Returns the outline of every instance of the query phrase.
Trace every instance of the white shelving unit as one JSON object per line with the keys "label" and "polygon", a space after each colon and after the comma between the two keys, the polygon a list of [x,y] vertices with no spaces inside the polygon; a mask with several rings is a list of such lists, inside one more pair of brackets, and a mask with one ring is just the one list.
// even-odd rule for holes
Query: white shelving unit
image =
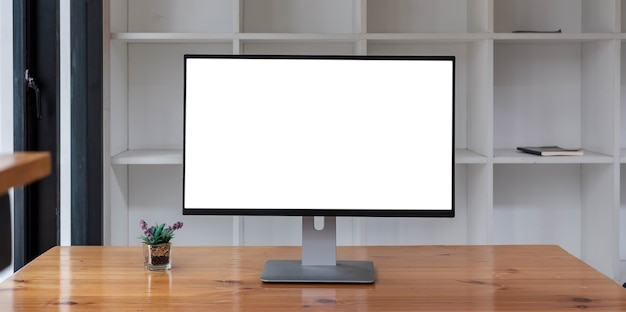
{"label": "white shelving unit", "polygon": [[[138,219],[168,222],[183,219],[187,230],[177,233],[177,245],[283,245],[300,244],[298,217],[241,217],[181,216],[182,188],[183,92],[183,55],[187,53],[226,54],[455,55],[457,59],[456,86],[456,219],[339,218],[338,244],[557,244],[616,281],[623,283],[619,259],[626,259],[626,213],[626,162],[626,0],[105,0],[105,45],[106,87],[105,128],[108,171],[105,178],[107,243],[115,245],[138,244]],[[514,148],[524,145],[558,145],[584,148],[585,156],[543,158],[518,152]],[[561,33],[518,33],[522,31],[561,31]]]}

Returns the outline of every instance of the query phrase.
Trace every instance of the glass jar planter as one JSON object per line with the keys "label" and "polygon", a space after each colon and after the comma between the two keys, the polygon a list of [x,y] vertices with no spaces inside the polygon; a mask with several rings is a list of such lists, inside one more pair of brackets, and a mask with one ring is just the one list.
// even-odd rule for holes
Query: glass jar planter
{"label": "glass jar planter", "polygon": [[164,243],[152,245],[146,244],[143,245],[144,267],[150,270],[167,270],[171,269],[171,260],[172,252],[171,243],[167,242],[169,243]]}

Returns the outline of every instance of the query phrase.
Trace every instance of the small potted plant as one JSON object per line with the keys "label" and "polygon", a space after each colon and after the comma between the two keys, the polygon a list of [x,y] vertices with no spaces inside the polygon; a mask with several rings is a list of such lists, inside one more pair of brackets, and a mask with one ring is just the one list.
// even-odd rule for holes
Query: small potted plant
{"label": "small potted plant", "polygon": [[147,223],[143,218],[140,222],[140,226],[144,234],[139,237],[143,242],[144,266],[150,270],[169,270],[171,267],[171,256],[172,254],[170,241],[174,236],[175,231],[182,228],[183,223],[179,221],[171,225],[167,225],[164,223],[148,227]]}

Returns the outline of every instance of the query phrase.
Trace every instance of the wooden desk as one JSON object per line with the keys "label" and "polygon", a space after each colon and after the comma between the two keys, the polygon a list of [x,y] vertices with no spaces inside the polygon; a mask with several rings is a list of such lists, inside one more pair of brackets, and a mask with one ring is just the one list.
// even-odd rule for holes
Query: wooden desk
{"label": "wooden desk", "polygon": [[24,185],[35,181],[49,175],[51,171],[50,156],[49,152],[18,152],[11,154],[0,154],[0,195],[4,194],[12,187]]}
{"label": "wooden desk", "polygon": [[11,206],[10,200],[8,192],[11,188],[28,184],[49,175],[51,171],[51,160],[49,152],[19,152],[11,154],[0,154],[0,271],[10,266],[12,261],[12,245]]}
{"label": "wooden desk", "polygon": [[377,269],[378,281],[370,285],[263,284],[258,278],[267,259],[298,259],[300,249],[296,247],[174,247],[172,271],[148,271],[143,268],[141,247],[55,247],[36,259],[0,285],[0,311],[44,310],[177,311],[333,311],[554,311],[591,309],[595,311],[626,311],[626,289],[596,271],[556,246],[458,246],[378,247],[338,247],[339,259],[372,259]]}

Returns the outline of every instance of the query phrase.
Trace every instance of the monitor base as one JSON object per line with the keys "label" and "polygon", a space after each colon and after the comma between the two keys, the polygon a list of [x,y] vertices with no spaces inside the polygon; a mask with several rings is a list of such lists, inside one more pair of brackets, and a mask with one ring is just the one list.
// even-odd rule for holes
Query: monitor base
{"label": "monitor base", "polygon": [[366,284],[375,283],[376,275],[372,261],[337,261],[337,265],[302,265],[302,260],[268,260],[261,276],[262,281],[268,283],[353,283]]}

